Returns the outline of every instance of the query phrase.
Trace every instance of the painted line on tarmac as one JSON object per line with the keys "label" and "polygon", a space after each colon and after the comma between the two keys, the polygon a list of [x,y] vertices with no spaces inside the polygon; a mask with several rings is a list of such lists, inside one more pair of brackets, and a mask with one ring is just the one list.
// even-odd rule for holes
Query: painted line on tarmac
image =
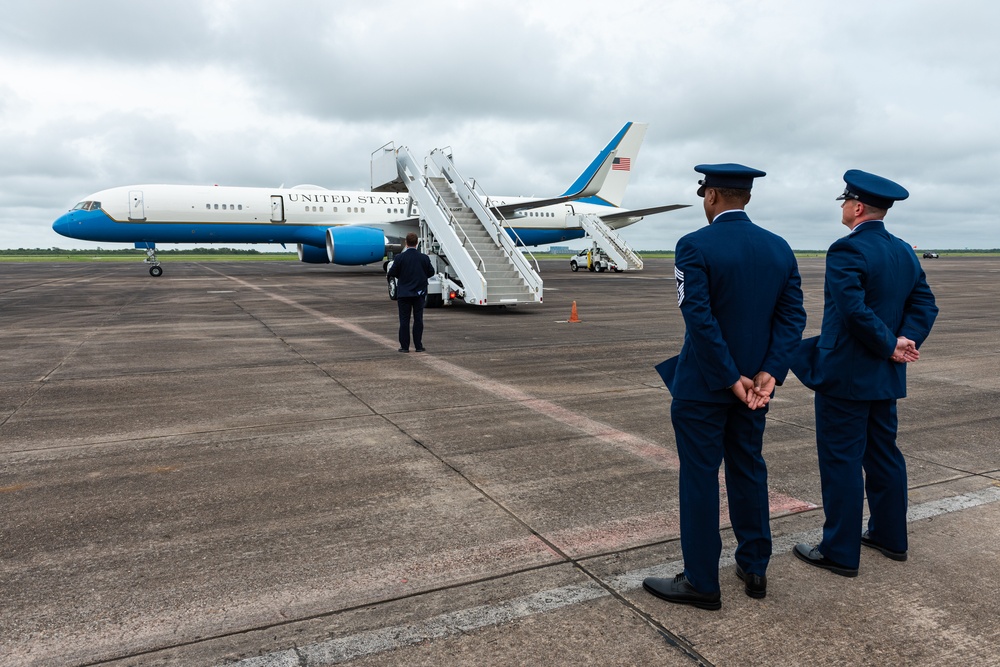
{"label": "painted line on tarmac", "polygon": [[[448,375],[483,392],[492,394],[502,399],[517,403],[557,422],[616,447],[646,461],[670,470],[679,470],[679,461],[676,453],[656,443],[590,418],[544,399],[540,399],[511,385],[505,384],[437,357],[426,355],[410,355],[416,357],[420,362],[444,375]],[[210,268],[217,274],[312,316],[321,321],[346,330],[374,343],[393,350],[398,347],[398,342],[364,328],[345,319],[329,315],[302,304],[291,298],[271,292],[264,288]],[[792,513],[817,508],[812,503],[785,495],[773,492],[768,495],[772,513]]]}
{"label": "painted line on tarmac", "polygon": [[[437,615],[420,622],[373,630],[224,664],[230,667],[323,667],[399,649],[426,641],[458,636],[469,632],[510,623],[523,618],[610,596],[597,582],[564,586],[512,599],[499,604],[478,606]],[[978,491],[924,503],[909,508],[906,521],[912,522],[1000,501],[1000,486],[991,486]],[[683,570],[683,561],[679,560],[626,573],[608,580],[607,584],[623,595],[638,588],[646,577],[670,577]],[[822,528],[776,538],[773,542],[773,555],[789,552],[800,542],[813,544],[821,538]],[[728,549],[723,552],[719,567],[735,565],[734,550]]]}

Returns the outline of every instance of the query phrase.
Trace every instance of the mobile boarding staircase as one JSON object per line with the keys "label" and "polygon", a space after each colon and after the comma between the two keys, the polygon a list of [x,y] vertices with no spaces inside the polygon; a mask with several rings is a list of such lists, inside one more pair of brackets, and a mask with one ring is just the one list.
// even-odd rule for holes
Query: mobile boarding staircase
{"label": "mobile boarding staircase", "polygon": [[426,157],[422,170],[407,148],[387,144],[372,154],[372,191],[408,191],[419,215],[420,249],[429,256],[436,272],[428,285],[428,306],[447,304],[456,299],[475,305],[506,306],[542,302],[543,284],[537,270],[537,260],[534,268],[508,234],[501,220],[486,203],[487,198],[457,172],[450,155],[437,148]]}
{"label": "mobile boarding staircase", "polygon": [[570,224],[577,223],[588,233],[596,250],[600,250],[612,261],[619,271],[635,271],[642,270],[644,265],[641,259],[615,230],[610,227],[597,215],[592,213],[575,215],[570,217]]}

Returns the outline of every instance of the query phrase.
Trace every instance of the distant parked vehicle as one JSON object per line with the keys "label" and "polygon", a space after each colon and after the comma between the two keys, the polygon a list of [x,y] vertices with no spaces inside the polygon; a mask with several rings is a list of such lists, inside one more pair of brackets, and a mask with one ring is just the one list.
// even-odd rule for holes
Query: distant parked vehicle
{"label": "distant parked vehicle", "polygon": [[616,272],[622,272],[615,263],[602,252],[589,249],[585,249],[574,255],[570,260],[570,267],[573,272],[577,272],[581,267],[590,271],[602,272],[609,270]]}
{"label": "distant parked vehicle", "polygon": [[924,252],[922,257],[926,259],[939,258],[939,254],[934,252]]}

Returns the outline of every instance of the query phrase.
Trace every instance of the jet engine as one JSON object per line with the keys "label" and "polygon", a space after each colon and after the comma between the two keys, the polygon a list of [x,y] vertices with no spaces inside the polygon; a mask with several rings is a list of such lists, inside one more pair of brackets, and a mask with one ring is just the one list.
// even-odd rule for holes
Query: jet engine
{"label": "jet engine", "polygon": [[382,230],[373,228],[353,226],[329,227],[325,233],[325,247],[299,243],[297,247],[299,260],[305,263],[351,265],[363,265],[382,261],[386,252],[386,239]]}
{"label": "jet engine", "polygon": [[325,264],[330,263],[326,248],[297,243],[298,257],[301,262],[313,264]]}
{"label": "jet engine", "polygon": [[333,264],[348,265],[362,265],[377,262],[381,262],[385,255],[386,238],[382,230],[374,228],[351,226],[329,227],[326,232],[326,248],[329,259]]}

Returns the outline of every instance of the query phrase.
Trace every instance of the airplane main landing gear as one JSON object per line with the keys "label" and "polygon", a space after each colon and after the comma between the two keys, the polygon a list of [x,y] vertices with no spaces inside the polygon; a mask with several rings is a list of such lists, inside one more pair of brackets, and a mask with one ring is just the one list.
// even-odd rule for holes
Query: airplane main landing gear
{"label": "airplane main landing gear", "polygon": [[146,251],[147,257],[143,262],[152,264],[149,269],[149,272],[152,277],[160,277],[163,272],[159,262],[156,257],[155,252],[155,248],[147,248]]}

